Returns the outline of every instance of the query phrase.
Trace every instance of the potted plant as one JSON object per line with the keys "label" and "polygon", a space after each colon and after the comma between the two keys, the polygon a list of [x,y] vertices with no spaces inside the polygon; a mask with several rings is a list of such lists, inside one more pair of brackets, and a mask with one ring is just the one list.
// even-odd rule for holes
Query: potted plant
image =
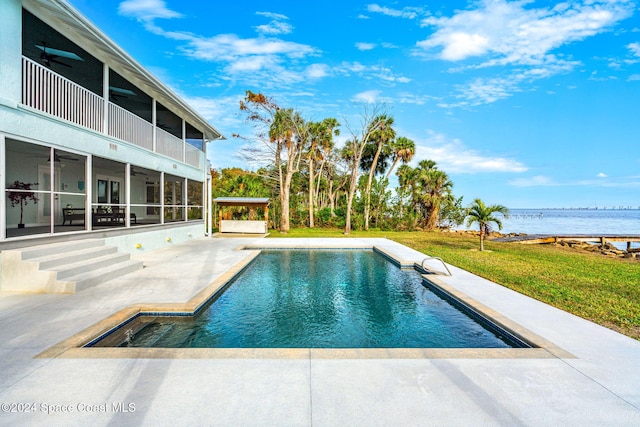
{"label": "potted plant", "polygon": [[17,228],[24,228],[23,217],[23,208],[31,201],[37,204],[37,198],[35,193],[29,192],[32,191],[31,186],[35,186],[39,183],[25,183],[15,180],[8,188],[8,195],[12,208],[19,204],[20,208],[20,220]]}

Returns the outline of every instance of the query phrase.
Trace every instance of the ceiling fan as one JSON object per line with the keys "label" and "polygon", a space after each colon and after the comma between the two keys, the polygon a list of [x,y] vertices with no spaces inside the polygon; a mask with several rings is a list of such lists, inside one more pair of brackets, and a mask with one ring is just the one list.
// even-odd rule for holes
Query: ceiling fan
{"label": "ceiling fan", "polygon": [[[58,154],[54,152],[54,162],[58,163],[64,160],[65,161],[79,161],[79,159],[74,157],[62,155],[58,155]],[[51,157],[49,156],[50,157],[46,160],[49,162],[51,161]]]}
{"label": "ceiling fan", "polygon": [[72,52],[62,50],[48,47],[43,41],[42,45],[35,45],[35,47],[41,50],[40,57],[48,68],[51,68],[52,63],[58,64],[63,66],[71,68],[72,66],[57,59],[60,58],[69,59],[79,61],[84,61],[84,59]]}
{"label": "ceiling fan", "polygon": [[[56,153],[54,153],[54,163],[62,163],[62,161],[79,161],[79,159],[78,158],[64,155],[60,155]],[[47,158],[47,162],[51,162],[51,158],[50,154],[49,156],[42,154],[44,155],[33,155],[29,157],[42,158],[48,157]]]}
{"label": "ceiling fan", "polygon": [[131,170],[130,168],[131,176],[135,176],[140,175],[147,176],[148,174],[144,172],[139,171],[135,170],[132,166]]}
{"label": "ceiling fan", "polygon": [[134,92],[128,89],[120,88],[112,86],[109,86],[109,97],[110,101],[114,102],[119,99],[122,98],[126,99],[130,96],[136,96],[138,95]]}

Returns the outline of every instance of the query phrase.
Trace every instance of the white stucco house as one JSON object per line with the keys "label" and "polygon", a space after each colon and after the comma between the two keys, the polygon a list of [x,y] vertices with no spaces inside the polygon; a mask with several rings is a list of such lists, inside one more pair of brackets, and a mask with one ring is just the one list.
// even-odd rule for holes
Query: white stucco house
{"label": "white stucco house", "polygon": [[224,138],[220,132],[164,84],[145,69],[65,0],[1,0],[0,5],[0,190],[0,249],[15,246],[90,236],[104,237],[124,251],[148,250],[209,233],[211,205],[206,151],[208,142]]}

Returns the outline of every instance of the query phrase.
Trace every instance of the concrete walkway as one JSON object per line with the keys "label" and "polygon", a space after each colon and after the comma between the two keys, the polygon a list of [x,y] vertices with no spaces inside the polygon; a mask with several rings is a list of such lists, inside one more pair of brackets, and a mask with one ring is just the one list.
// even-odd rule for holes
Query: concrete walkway
{"label": "concrete walkway", "polygon": [[407,359],[245,358],[191,358],[169,359],[145,358],[33,358],[41,352],[133,303],[184,303],[248,254],[235,248],[251,244],[302,247],[334,245],[352,247],[380,246],[404,260],[420,262],[424,255],[385,239],[268,239],[216,238],[195,240],[141,256],[145,269],[71,295],[32,295],[0,293],[0,425],[58,426],[161,425],[359,426],[490,425],[519,426],[640,426],[640,343],[451,266],[453,277],[438,276],[442,281],[573,354],[575,358],[520,358],[492,359],[470,358]]}

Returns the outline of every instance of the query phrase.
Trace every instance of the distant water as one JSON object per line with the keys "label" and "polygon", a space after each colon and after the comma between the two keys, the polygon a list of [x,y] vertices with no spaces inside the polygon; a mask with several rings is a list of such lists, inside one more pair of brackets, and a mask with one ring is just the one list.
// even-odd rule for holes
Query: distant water
{"label": "distant water", "polygon": [[[499,232],[506,233],[547,234],[553,235],[560,234],[583,234],[594,235],[607,234],[630,235],[640,235],[640,209],[624,209],[620,210],[608,209],[511,209],[509,217],[503,220],[503,229]],[[632,247],[639,247],[639,243],[634,243]]]}

